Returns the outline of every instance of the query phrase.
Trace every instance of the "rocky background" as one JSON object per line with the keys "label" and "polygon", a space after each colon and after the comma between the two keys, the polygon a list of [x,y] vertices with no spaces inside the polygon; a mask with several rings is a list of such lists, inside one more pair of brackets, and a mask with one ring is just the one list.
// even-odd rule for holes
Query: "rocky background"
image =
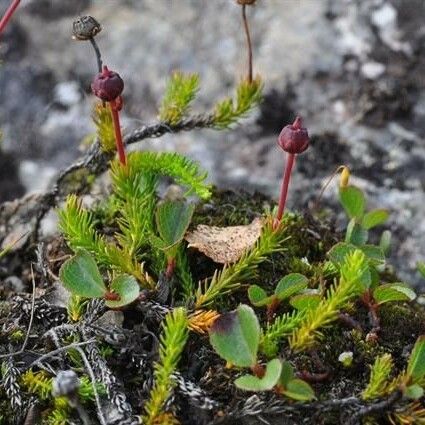
{"label": "rocky background", "polygon": [[[312,205],[325,181],[338,165],[345,164],[352,168],[355,183],[367,191],[371,207],[387,207],[392,213],[389,225],[394,237],[392,260],[402,277],[418,285],[422,283],[415,271],[416,261],[425,259],[425,166],[425,0],[258,0],[256,7],[249,10],[254,45],[255,69],[265,79],[265,98],[260,110],[233,131],[217,133],[209,130],[168,136],[143,144],[147,149],[176,150],[199,160],[209,172],[211,181],[221,186],[262,191],[277,197],[283,165],[283,153],[276,147],[276,137],[282,126],[292,121],[296,114],[302,115],[312,136],[312,146],[298,161],[289,198],[289,207],[303,209]],[[0,43],[0,126],[3,136],[0,158],[0,201],[12,199],[26,192],[43,190],[57,171],[78,157],[81,140],[94,130],[89,117],[94,100],[89,91],[90,81],[97,68],[90,44],[71,40],[72,20],[80,14],[92,14],[103,24],[103,30],[97,38],[106,63],[126,80],[124,126],[128,130],[153,121],[168,75],[175,69],[201,73],[202,89],[194,108],[198,111],[208,111],[216,100],[230,94],[245,68],[244,35],[238,7],[233,0],[24,0]],[[334,183],[325,193],[323,204],[341,218]],[[0,0],[0,13],[7,7],[9,0]]]}

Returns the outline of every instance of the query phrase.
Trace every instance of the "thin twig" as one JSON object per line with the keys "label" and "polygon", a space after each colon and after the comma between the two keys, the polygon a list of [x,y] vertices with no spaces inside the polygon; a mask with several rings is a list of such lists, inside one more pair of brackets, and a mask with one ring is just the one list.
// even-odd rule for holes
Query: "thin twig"
{"label": "thin twig", "polygon": [[398,401],[403,397],[401,391],[396,391],[390,395],[387,399],[365,406],[361,408],[358,412],[351,416],[350,420],[347,423],[347,425],[355,425],[361,422],[361,418],[375,414],[388,412],[390,407],[391,407]]}
{"label": "thin twig", "polygon": [[244,3],[242,6],[242,17],[247,41],[248,55],[248,82],[252,84],[253,78],[253,60],[252,45],[250,33],[249,26],[246,14],[246,6]]}
{"label": "thin twig", "polygon": [[98,68],[98,72],[101,73],[102,71],[102,62],[101,53],[99,48],[93,36],[89,40],[95,52],[97,63]]}
{"label": "thin twig", "polygon": [[76,343],[72,343],[66,346],[61,347],[52,351],[41,356],[36,360],[29,364],[26,368],[26,370],[27,370],[52,357],[56,355],[66,351],[70,349],[76,349],[79,347],[87,345],[91,343],[95,342],[95,338],[90,340],[84,341]]}
{"label": "thin twig", "polygon": [[87,357],[84,352],[80,347],[76,347],[76,349],[80,354],[81,358],[82,358],[86,368],[91,380],[93,390],[96,403],[98,412],[98,418],[102,425],[107,425],[106,421],[103,415],[101,407],[100,400],[96,385],[96,381],[94,373],[89,361],[88,361]]}

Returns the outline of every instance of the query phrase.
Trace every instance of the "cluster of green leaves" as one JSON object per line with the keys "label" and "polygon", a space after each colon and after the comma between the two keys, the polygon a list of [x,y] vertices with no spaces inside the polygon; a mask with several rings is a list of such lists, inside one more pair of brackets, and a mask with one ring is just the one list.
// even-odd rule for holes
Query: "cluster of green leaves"
{"label": "cluster of green leaves", "polygon": [[107,288],[101,275],[98,267],[92,256],[86,250],[79,250],[75,256],[63,263],[60,272],[60,279],[64,286],[74,295],[85,298],[105,298],[107,307],[114,308],[119,308],[131,303],[137,299],[140,291],[140,287],[137,281],[133,276],[125,274],[120,274],[115,276],[110,283],[109,288]]}
{"label": "cluster of green leaves", "polygon": [[115,133],[112,116],[110,108],[108,104],[102,102],[98,102],[95,106],[92,115],[92,119],[95,125],[96,129],[96,135],[104,152],[113,152],[115,149]]}
{"label": "cluster of green leaves", "polygon": [[[212,127],[219,129],[226,129],[248,115],[248,114],[257,104],[261,102],[263,85],[262,80],[258,77],[251,82],[247,80],[242,80],[238,85],[236,89],[236,95],[234,99],[230,97],[218,102],[215,106],[214,111],[209,117]],[[159,116],[160,120],[171,125],[176,125],[183,120],[187,113],[200,88],[200,82],[198,74],[184,74],[181,72],[174,72],[167,85],[165,93],[159,109]]]}
{"label": "cluster of green leaves", "polygon": [[357,250],[346,256],[342,265],[341,264],[339,282],[333,285],[328,291],[324,299],[314,308],[308,310],[306,316],[302,321],[299,328],[295,330],[290,339],[290,344],[292,349],[299,351],[311,348],[322,335],[320,329],[330,324],[337,319],[339,312],[349,304],[352,299],[360,295],[364,289],[363,282],[370,280],[370,273],[365,255],[362,251]]}
{"label": "cluster of green leaves", "polygon": [[[206,200],[211,194],[210,188],[205,182],[206,174],[201,172],[195,163],[175,153],[134,152],[128,155],[128,164],[124,168],[116,160],[111,167],[113,201],[109,204],[120,230],[115,236],[116,241],[108,241],[97,229],[93,214],[82,207],[81,202],[75,195],[69,196],[64,206],[59,212],[59,225],[70,247],[76,252],[84,250],[93,255],[97,263],[107,269],[111,268],[119,274],[133,275],[144,287],[152,287],[152,283],[143,272],[140,264],[146,257],[147,253],[153,254],[149,258],[154,260],[157,272],[161,269],[165,257],[176,256],[183,235],[189,224],[194,207],[182,202],[170,202],[157,205],[156,187],[160,176],[168,176],[174,178],[177,183],[188,187],[188,194],[193,193]],[[75,295],[86,296],[82,291],[85,283],[68,283],[69,289],[72,285]],[[95,293],[91,291],[89,296],[103,296],[100,289]],[[185,264],[180,254],[178,266]],[[91,271],[81,271],[90,275]],[[123,280],[118,276],[118,281]],[[177,216],[177,208],[180,212]],[[84,263],[79,260],[80,265]]]}
{"label": "cluster of green leaves", "polygon": [[[281,302],[299,293],[308,287],[308,279],[303,275],[299,273],[292,273],[283,277],[278,283],[272,295],[267,295],[266,291],[261,287],[257,285],[251,285],[248,289],[248,296],[251,303],[252,304],[257,307],[267,306],[269,312],[277,308]],[[297,306],[300,302],[298,300]]]}
{"label": "cluster of green leaves", "polygon": [[232,365],[243,368],[249,367],[257,375],[243,375],[235,380],[235,385],[242,390],[259,392],[274,390],[294,400],[307,401],[315,397],[314,392],[308,383],[295,377],[292,365],[287,361],[282,362],[279,358],[275,358],[268,362],[264,368],[258,364],[258,356],[260,344],[261,330],[258,319],[251,307],[241,304],[236,310],[222,315],[215,321],[210,331],[210,342],[219,355]]}
{"label": "cluster of green leaves", "polygon": [[144,424],[151,425],[157,424],[164,405],[170,396],[175,383],[172,376],[176,369],[180,360],[185,345],[188,337],[188,321],[187,314],[184,308],[176,308],[165,317],[163,324],[163,330],[160,338],[159,361],[155,363],[154,382],[150,397],[145,406]]}
{"label": "cluster of green leaves", "polygon": [[228,98],[218,103],[215,108],[214,115],[214,125],[216,128],[223,129],[228,128],[240,119],[246,116],[262,99],[262,91],[263,85],[261,79],[257,78],[251,82],[244,80],[239,83],[236,92],[236,99]]}
{"label": "cluster of green leaves", "polygon": [[178,71],[173,73],[167,85],[165,93],[159,111],[159,117],[161,121],[174,125],[181,121],[182,119],[188,111],[191,103],[199,90],[200,80],[198,74],[186,74]]}
{"label": "cluster of green leaves", "polygon": [[[45,423],[51,425],[62,425],[68,423],[70,414],[72,409],[66,397],[53,397],[52,393],[53,385],[52,386],[53,378],[44,371],[33,372],[32,370],[29,370],[21,376],[20,381],[23,390],[29,393],[37,396],[39,400],[49,404],[49,408],[46,412]],[[80,378],[80,386],[78,390],[79,399],[85,404],[94,402],[95,398],[92,384],[89,378],[85,375]],[[104,394],[105,390],[102,384],[96,384],[97,393]]]}
{"label": "cluster of green leaves", "polygon": [[391,373],[394,365],[391,355],[387,354],[377,357],[371,368],[371,372],[369,382],[362,394],[363,400],[369,400],[383,397],[397,390],[402,391],[404,397],[414,400],[417,400],[423,397],[425,388],[425,336],[420,336],[416,342],[413,348],[408,361],[407,369],[399,374],[395,378],[391,379]]}
{"label": "cluster of green leaves", "polygon": [[367,212],[366,211],[366,199],[362,190],[355,186],[350,185],[340,187],[339,192],[339,198],[341,203],[345,210],[347,215],[350,219],[350,221],[347,228],[345,240],[347,243],[351,243],[357,246],[361,246],[367,243],[369,230],[377,226],[385,223],[389,217],[389,212],[385,209],[377,209]]}

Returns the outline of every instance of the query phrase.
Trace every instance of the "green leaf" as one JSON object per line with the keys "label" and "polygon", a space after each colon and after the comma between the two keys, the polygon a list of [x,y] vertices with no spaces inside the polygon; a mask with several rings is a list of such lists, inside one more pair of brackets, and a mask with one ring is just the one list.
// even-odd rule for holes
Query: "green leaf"
{"label": "green leaf", "polygon": [[159,110],[159,117],[161,121],[174,125],[178,124],[179,122],[187,112],[199,89],[199,76],[196,74],[184,74],[180,72],[174,72],[167,85],[166,91]]}
{"label": "green leaf", "polygon": [[415,300],[416,296],[415,292],[406,285],[402,283],[392,283],[378,286],[373,292],[373,297],[378,304],[383,304],[388,302],[397,301],[410,301]]}
{"label": "green leaf", "polygon": [[[355,251],[359,249],[364,252],[365,244],[361,247],[357,247],[354,245],[342,242],[340,242],[333,246],[328,253],[328,257],[334,265],[340,268],[345,262],[346,256],[352,255]],[[371,269],[367,268],[362,276],[358,280],[361,285],[366,289],[370,287],[371,283],[371,275],[370,270]]]}
{"label": "green leaf", "polygon": [[346,257],[357,249],[354,245],[348,243],[340,242],[335,245],[329,250],[328,255],[329,258],[332,263],[338,267],[340,267],[344,262]]}
{"label": "green leaf", "polygon": [[95,261],[91,255],[86,250],[81,250],[73,257],[65,262],[60,269],[60,279],[63,284],[71,293],[87,298],[100,298],[104,296],[107,290]]}
{"label": "green leaf", "polygon": [[275,294],[280,301],[302,291],[303,289],[307,288],[308,284],[308,279],[301,274],[297,273],[291,273],[282,278],[279,282],[275,290]]}
{"label": "green leaf", "polygon": [[189,204],[183,201],[163,201],[157,206],[156,217],[157,228],[161,238],[165,243],[168,248],[180,242],[183,238],[190,224],[195,206],[194,204]]}
{"label": "green leaf", "polygon": [[392,235],[390,231],[389,230],[385,230],[382,234],[380,239],[379,246],[382,250],[385,256],[386,254],[386,256],[390,253],[391,243],[391,239]]}
{"label": "green leaf", "polygon": [[282,369],[280,377],[280,384],[285,388],[286,388],[289,382],[294,379],[294,369],[290,362],[285,360],[282,364]]}
{"label": "green leaf", "polygon": [[215,321],[210,331],[210,343],[218,354],[227,361],[239,367],[249,367],[255,365],[257,360],[257,354],[260,337],[260,327],[259,322],[252,308],[246,305],[240,305],[237,309],[231,312],[223,314]]}
{"label": "green leaf", "polygon": [[307,293],[305,294],[300,294],[295,296],[290,299],[290,305],[296,309],[299,310],[311,310],[316,308],[319,304],[322,299],[322,298],[319,294]]}
{"label": "green leaf", "polygon": [[355,219],[352,219],[349,223],[347,227],[346,233],[345,242],[350,243],[357,246],[362,245],[363,245],[367,242],[368,238],[368,231],[358,224]]}
{"label": "green leaf", "polygon": [[262,379],[252,375],[245,375],[235,380],[235,385],[239,388],[243,390],[250,391],[268,391],[272,389],[278,382],[281,374],[282,366],[282,362],[278,359],[274,359],[267,363],[265,373]]}
{"label": "green leaf", "polygon": [[417,384],[414,384],[409,386],[405,389],[404,394],[405,396],[411,399],[416,400],[420,399],[424,394],[424,390],[421,386]]}
{"label": "green leaf", "polygon": [[258,307],[267,305],[269,302],[273,297],[269,297],[263,288],[262,288],[257,285],[251,285],[248,289],[248,296],[250,301],[253,305]]}
{"label": "green leaf", "polygon": [[407,374],[412,378],[413,382],[416,382],[422,379],[425,375],[425,336],[420,336],[416,342],[409,359],[407,370]]}
{"label": "green leaf", "polygon": [[417,264],[417,268],[422,277],[425,278],[425,262],[419,261]]}
{"label": "green leaf", "polygon": [[359,247],[363,252],[366,256],[368,258],[369,264],[377,266],[381,266],[385,264],[385,256],[381,248],[377,246],[367,244],[369,245],[363,245]]}
{"label": "green leaf", "polygon": [[133,276],[123,274],[114,278],[110,286],[110,290],[120,296],[120,299],[116,301],[107,300],[105,304],[111,308],[118,308],[126,305],[131,303],[137,299],[139,295],[140,291],[140,287],[137,281]]}
{"label": "green leaf", "polygon": [[339,193],[340,201],[346,212],[349,218],[354,218],[358,220],[362,219],[364,212],[366,203],[364,194],[359,188],[352,186],[341,187]]}
{"label": "green leaf", "polygon": [[365,214],[362,220],[362,226],[366,229],[370,229],[384,223],[388,220],[389,216],[389,214],[388,210],[384,209],[375,209]]}
{"label": "green leaf", "polygon": [[314,399],[315,397],[314,391],[308,383],[300,379],[294,379],[289,381],[283,392],[284,395],[295,400],[302,401],[306,401]]}

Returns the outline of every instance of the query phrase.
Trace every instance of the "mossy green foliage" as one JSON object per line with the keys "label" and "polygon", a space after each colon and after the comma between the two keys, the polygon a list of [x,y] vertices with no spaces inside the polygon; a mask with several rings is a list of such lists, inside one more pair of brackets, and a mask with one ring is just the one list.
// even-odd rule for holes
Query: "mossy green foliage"
{"label": "mossy green foliage", "polygon": [[[52,392],[52,382],[53,378],[44,371],[33,372],[31,369],[22,375],[20,379],[20,383],[24,391],[36,396],[48,408],[43,412],[44,419],[44,423],[51,425],[61,425],[69,422],[72,409],[68,401],[65,397],[53,397]],[[95,399],[92,383],[87,375],[80,378],[80,386],[78,392],[79,398],[83,404],[92,404]],[[99,394],[105,394],[105,387],[101,384],[97,383],[96,388]]]}
{"label": "mossy green foliage", "polygon": [[160,339],[159,361],[155,364],[154,384],[150,394],[150,397],[145,406],[145,413],[144,422],[148,425],[157,424],[164,405],[170,395],[171,391],[175,384],[172,378],[172,373],[176,370],[188,337],[188,322],[186,310],[182,308],[176,308],[166,316],[163,326],[163,330]]}
{"label": "mossy green foliage", "polygon": [[[205,115],[205,119],[210,122],[209,126],[219,129],[226,129],[248,115],[251,110],[262,100],[262,96],[263,84],[261,79],[258,77],[251,82],[245,79],[240,81],[236,88],[236,93],[234,98],[229,97],[216,103],[214,110],[210,115]],[[198,74],[185,74],[179,71],[172,74],[167,84],[164,96],[159,109],[159,116],[160,120],[170,125],[176,126],[186,117],[191,105],[195,98],[200,88],[200,80]]]}
{"label": "mossy green foliage", "polygon": [[98,102],[95,106],[93,110],[92,117],[93,122],[96,128],[96,135],[104,152],[113,152],[115,149],[115,133],[112,116],[109,104]]}
{"label": "mossy green foliage", "polygon": [[184,74],[181,72],[175,72],[172,75],[167,85],[165,93],[159,111],[159,117],[161,121],[174,125],[180,121],[188,111],[191,103],[199,90],[200,83],[199,74]]}
{"label": "mossy green foliage", "polygon": [[320,329],[330,324],[335,321],[340,311],[345,308],[352,299],[360,295],[363,291],[362,279],[369,273],[366,257],[359,249],[352,254],[347,255],[346,259],[341,268],[339,283],[332,286],[321,303],[316,308],[309,311],[307,316],[301,323],[300,327],[295,331],[291,337],[290,343],[292,348],[297,351],[304,350],[313,346],[318,338],[322,336]]}
{"label": "mossy green foliage", "polygon": [[256,78],[251,83],[247,80],[242,80],[237,87],[235,99],[229,98],[226,99],[217,103],[214,113],[214,126],[220,129],[224,129],[229,127],[239,119],[244,117],[262,100],[262,89],[263,85],[260,78]]}
{"label": "mossy green foliage", "polygon": [[118,243],[109,241],[97,230],[93,215],[90,211],[84,209],[79,199],[74,195],[69,196],[64,206],[59,212],[59,225],[66,238],[68,245],[75,251],[83,249],[93,254],[97,262],[104,267],[111,267],[121,272],[132,275],[148,288],[150,284],[142,271],[140,264],[144,257],[142,249],[157,251],[154,258],[158,264],[165,255],[150,244],[151,236],[156,236],[156,230],[154,216],[157,200],[155,189],[159,178],[164,175],[174,178],[176,182],[188,188],[188,194],[196,194],[202,199],[208,199],[210,195],[210,188],[205,182],[206,174],[201,172],[195,163],[177,154],[166,153],[136,152],[129,155],[127,167],[122,167],[116,160],[112,165],[111,172],[113,184],[113,193],[114,201],[108,205],[113,210],[112,215],[116,217],[119,228],[115,238]]}

